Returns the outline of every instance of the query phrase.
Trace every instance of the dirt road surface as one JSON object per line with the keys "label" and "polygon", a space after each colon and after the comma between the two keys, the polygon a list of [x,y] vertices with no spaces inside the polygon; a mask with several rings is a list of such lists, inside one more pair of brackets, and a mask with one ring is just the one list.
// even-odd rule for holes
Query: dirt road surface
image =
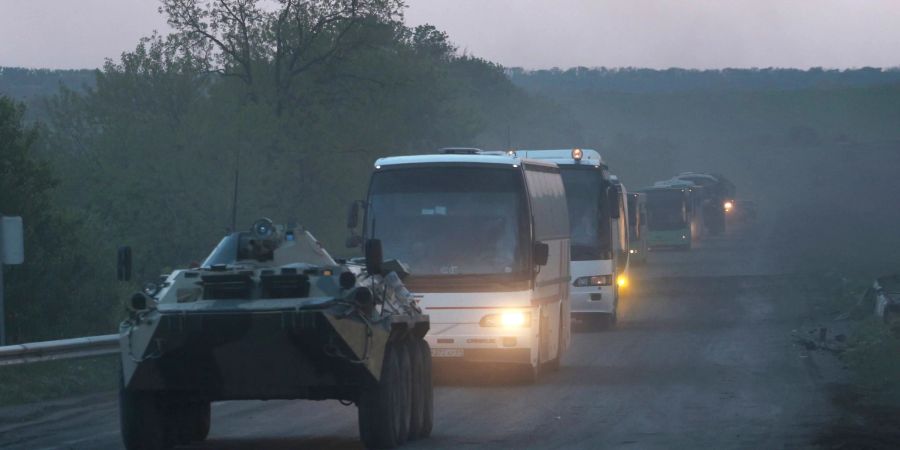
{"label": "dirt road surface", "polygon": [[[791,289],[791,279],[770,255],[765,226],[730,231],[726,236],[707,240],[690,252],[654,253],[647,266],[633,270],[631,292],[622,300],[619,325],[612,331],[577,330],[572,348],[558,373],[548,373],[534,386],[499,382],[487,374],[477,374],[436,387],[434,436],[430,439],[409,444],[404,448],[506,448],[749,449],[812,448],[815,437],[836,415],[827,396],[827,383],[838,371],[826,356],[810,354],[792,343],[790,333],[810,319],[810,301]],[[185,449],[359,449],[355,408],[330,402],[271,401],[267,402],[224,402],[213,405],[213,428],[208,441]],[[0,447],[12,449],[70,448],[77,449],[121,449],[116,401],[113,392],[84,398],[33,406],[19,417],[0,409]]]}

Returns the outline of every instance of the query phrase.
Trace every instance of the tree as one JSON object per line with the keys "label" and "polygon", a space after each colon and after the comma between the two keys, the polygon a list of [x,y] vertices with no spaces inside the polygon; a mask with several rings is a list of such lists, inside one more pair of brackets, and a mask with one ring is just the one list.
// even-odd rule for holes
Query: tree
{"label": "tree", "polygon": [[211,69],[222,76],[239,78],[246,86],[251,99],[258,100],[264,88],[270,87],[278,115],[283,112],[286,103],[294,94],[292,88],[297,78],[311,70],[336,58],[344,57],[366,43],[366,34],[360,32],[366,23],[390,23],[401,16],[402,0],[279,0],[277,9],[268,10],[257,0],[164,0],[160,11],[168,16],[168,23],[175,29],[179,40],[194,53],[207,55]]}
{"label": "tree", "polygon": [[83,240],[82,227],[55,204],[53,197],[58,181],[54,176],[49,165],[33,155],[40,136],[38,127],[24,125],[25,108],[0,95],[0,213],[22,216],[25,227],[26,260],[24,264],[8,268],[6,297],[7,303],[6,314],[10,341],[17,342],[63,337],[88,332],[110,332],[118,313],[115,291],[97,269],[100,265]]}

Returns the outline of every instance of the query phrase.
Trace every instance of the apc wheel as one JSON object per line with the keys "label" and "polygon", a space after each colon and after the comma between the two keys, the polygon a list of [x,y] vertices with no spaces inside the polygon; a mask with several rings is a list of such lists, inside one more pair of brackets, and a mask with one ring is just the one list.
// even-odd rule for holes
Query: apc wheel
{"label": "apc wheel", "polygon": [[211,425],[211,403],[208,401],[200,401],[194,403],[192,408],[193,424],[193,430],[191,437],[193,442],[197,442],[205,440],[209,433]]}
{"label": "apc wheel", "polygon": [[418,432],[417,438],[426,438],[431,435],[433,427],[433,379],[431,350],[429,344],[422,338],[417,341],[418,350],[421,356],[422,366],[422,375],[420,380],[422,385],[423,402],[422,419],[422,425]]}
{"label": "apc wheel", "polygon": [[167,450],[172,448],[176,442],[168,426],[164,415],[165,405],[161,395],[155,392],[145,391],[133,391],[120,387],[119,395],[120,411],[120,423],[123,442],[127,450]]}
{"label": "apc wheel", "polygon": [[177,444],[181,445],[205,440],[208,435],[211,423],[211,407],[209,401],[199,400],[190,400],[179,402],[172,401],[170,404],[170,410],[168,416],[172,422],[170,425],[175,432],[175,439]]}
{"label": "apc wheel", "polygon": [[408,404],[402,403],[404,386],[401,386],[402,380],[400,369],[400,355],[394,345],[389,345],[386,350],[380,380],[363,387],[358,402],[358,418],[360,438],[367,449],[383,449],[394,448],[399,444],[397,440],[399,433],[399,417],[406,416],[399,409],[408,408]]}
{"label": "apc wheel", "polygon": [[426,382],[431,382],[425,378],[424,358],[419,346],[420,339],[413,338],[406,343],[407,351],[410,357],[411,369],[411,402],[409,432],[409,440],[414,440],[420,438],[424,423],[425,405],[425,396]]}
{"label": "apc wheel", "polygon": [[397,410],[398,414],[397,441],[398,445],[402,445],[409,439],[410,431],[413,390],[412,361],[408,339],[395,344],[398,350],[400,373],[400,392],[401,396],[398,400],[400,406]]}

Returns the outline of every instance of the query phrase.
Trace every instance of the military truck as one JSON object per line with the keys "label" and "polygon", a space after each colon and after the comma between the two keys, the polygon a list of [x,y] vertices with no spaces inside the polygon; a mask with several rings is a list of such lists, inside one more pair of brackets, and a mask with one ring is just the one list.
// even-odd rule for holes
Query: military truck
{"label": "military truck", "polygon": [[[146,286],[126,303],[130,316],[121,323],[120,423],[126,449],[163,449],[206,439],[211,424],[211,402],[224,400],[269,399],[337,400],[358,406],[359,434],[368,448],[389,448],[430,435],[432,426],[431,351],[423,337],[431,325],[401,281],[408,270],[399,261],[382,261],[380,241],[365,242],[366,258],[338,264],[310,233],[299,227],[277,226],[268,219],[256,221],[250,231],[232,233],[225,237],[198,268],[175,271]],[[130,251],[124,253],[129,261],[120,261],[120,266],[130,267]]]}

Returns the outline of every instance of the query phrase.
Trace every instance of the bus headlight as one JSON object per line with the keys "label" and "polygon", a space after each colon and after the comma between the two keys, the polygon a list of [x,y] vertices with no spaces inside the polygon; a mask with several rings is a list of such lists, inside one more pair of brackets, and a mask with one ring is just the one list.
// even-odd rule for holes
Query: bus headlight
{"label": "bus headlight", "polygon": [[734,205],[732,201],[725,201],[723,207],[724,205],[724,209],[726,212],[730,212],[733,209]]}
{"label": "bus headlight", "polygon": [[492,314],[484,316],[478,324],[483,327],[523,328],[531,326],[531,313],[526,311],[509,310],[511,311],[504,311],[498,314]]}
{"label": "bus headlight", "polygon": [[598,275],[594,276],[581,277],[576,278],[573,284],[576,287],[601,286],[608,286],[613,284],[612,275]]}

